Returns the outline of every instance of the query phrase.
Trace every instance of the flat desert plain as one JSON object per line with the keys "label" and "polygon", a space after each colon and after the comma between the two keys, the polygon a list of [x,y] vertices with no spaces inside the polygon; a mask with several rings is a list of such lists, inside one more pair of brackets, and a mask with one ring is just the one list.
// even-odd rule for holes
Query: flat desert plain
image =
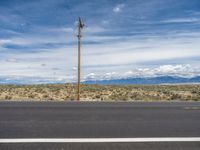
{"label": "flat desert plain", "polygon": [[[83,101],[87,100],[96,101],[151,101],[177,101],[175,100],[182,101],[200,101],[200,85],[142,85],[89,85],[83,84],[85,85],[81,85],[81,100]],[[46,101],[50,100],[55,101],[68,101],[76,99],[76,84],[47,84],[45,85],[0,85],[0,100],[9,100],[24,101],[28,100],[41,101]]]}

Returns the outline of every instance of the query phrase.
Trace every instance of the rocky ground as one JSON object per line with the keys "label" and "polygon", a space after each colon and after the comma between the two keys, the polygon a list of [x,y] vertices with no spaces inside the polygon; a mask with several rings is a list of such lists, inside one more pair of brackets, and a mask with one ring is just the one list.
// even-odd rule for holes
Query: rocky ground
{"label": "rocky ground", "polygon": [[[138,101],[136,100],[153,101],[165,100],[172,101],[170,100],[193,101],[200,101],[200,85],[129,85],[125,86],[109,85],[81,85],[81,100],[88,100],[109,101],[107,100],[114,101],[122,100],[124,101],[133,100]],[[59,101],[76,100],[76,85],[70,84],[50,84],[48,85],[0,85],[0,100],[34,100],[39,101],[52,100]]]}

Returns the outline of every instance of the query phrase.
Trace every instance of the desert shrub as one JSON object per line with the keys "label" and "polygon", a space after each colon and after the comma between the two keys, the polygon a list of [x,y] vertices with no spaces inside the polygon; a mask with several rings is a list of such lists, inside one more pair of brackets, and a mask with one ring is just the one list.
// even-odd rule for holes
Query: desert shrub
{"label": "desert shrub", "polygon": [[12,98],[12,96],[6,95],[5,98],[5,100],[11,100]]}
{"label": "desert shrub", "polygon": [[192,90],[191,93],[193,94],[197,94],[199,92],[195,90]]}
{"label": "desert shrub", "polygon": [[172,94],[171,99],[172,100],[176,100],[181,99],[181,96],[178,94]]}
{"label": "desert shrub", "polygon": [[42,97],[46,99],[47,98],[50,96],[47,94],[43,94],[43,96]]}
{"label": "desert shrub", "polygon": [[96,97],[94,98],[100,99],[102,97],[100,95],[96,95]]}
{"label": "desert shrub", "polygon": [[196,101],[200,101],[200,98],[198,97],[193,97],[192,100]]}
{"label": "desert shrub", "polygon": [[[105,85],[107,86],[101,85],[86,85],[82,84],[81,87],[81,98],[85,100],[85,99],[89,100],[93,99],[110,100],[180,100],[178,99],[185,100],[189,100],[200,101],[200,85],[127,85]],[[60,100],[64,100],[75,99],[76,91],[76,86],[73,84],[61,84],[47,85],[27,85],[26,86],[22,85],[21,86],[17,85],[4,85],[0,86],[0,91],[1,99],[23,99],[27,98],[32,99],[43,99]]]}
{"label": "desert shrub", "polygon": [[28,95],[28,98],[32,98],[31,99],[35,98],[35,95],[31,93]]}

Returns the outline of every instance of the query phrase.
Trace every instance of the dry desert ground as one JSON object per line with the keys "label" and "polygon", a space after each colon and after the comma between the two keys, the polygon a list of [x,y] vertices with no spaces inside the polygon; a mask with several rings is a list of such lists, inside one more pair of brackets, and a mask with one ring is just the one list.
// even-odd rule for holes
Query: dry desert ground
{"label": "dry desert ground", "polygon": [[[172,101],[176,100],[185,101],[200,101],[200,85],[81,85],[81,100],[102,101],[116,101],[120,100],[125,101],[137,101],[141,100],[146,101],[160,101],[165,100]],[[0,100],[16,100],[24,101],[28,100],[43,101],[49,100],[56,101],[61,101],[76,100],[76,85],[72,84],[49,84],[47,85],[0,85]]]}

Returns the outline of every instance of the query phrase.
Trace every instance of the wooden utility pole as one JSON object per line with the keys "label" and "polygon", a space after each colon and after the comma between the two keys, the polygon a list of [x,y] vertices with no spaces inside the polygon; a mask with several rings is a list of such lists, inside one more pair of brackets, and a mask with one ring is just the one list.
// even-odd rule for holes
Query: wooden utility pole
{"label": "wooden utility pole", "polygon": [[77,89],[77,99],[79,102],[80,98],[80,82],[81,74],[80,76],[81,66],[81,49],[80,51],[81,47],[81,30],[83,29],[84,25],[80,17],[79,16],[78,29],[78,74]]}

